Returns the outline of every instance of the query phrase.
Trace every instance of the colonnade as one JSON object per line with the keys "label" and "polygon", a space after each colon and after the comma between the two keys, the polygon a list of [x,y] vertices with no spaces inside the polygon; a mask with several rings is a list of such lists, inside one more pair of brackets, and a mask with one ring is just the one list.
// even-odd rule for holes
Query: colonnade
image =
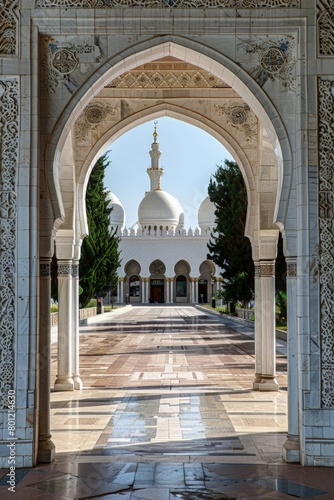
{"label": "colonnade", "polygon": [[[199,277],[188,277],[187,282],[189,288],[187,291],[187,301],[190,303],[199,303],[200,299],[198,289]],[[174,288],[175,277],[165,277],[161,279],[165,280],[165,298],[164,303],[168,304],[172,304],[175,302],[174,297]],[[141,283],[141,288],[140,303],[145,304],[149,304],[150,294],[150,278],[146,277],[140,277]],[[120,277],[118,282],[116,303],[125,303],[126,299],[125,286],[126,286],[124,277]],[[213,294],[215,294],[218,288],[218,284],[222,279],[215,277],[213,288]],[[208,287],[208,297],[211,297],[212,294]],[[212,286],[208,282],[208,286]]]}
{"label": "colonnade", "polygon": [[[54,384],[54,391],[70,391],[82,389],[79,366],[79,259],[58,259],[57,265],[58,281],[58,350],[57,375]],[[278,384],[276,379],[275,304],[275,263],[277,237],[271,243],[271,251],[266,255],[271,255],[272,259],[259,259],[255,261],[255,376],[252,389],[262,391],[278,391]],[[50,433],[50,412],[49,403],[50,367],[51,323],[50,317],[51,295],[51,258],[41,258],[40,263],[40,336],[39,340],[40,356],[40,411],[43,416],[39,428],[39,461],[48,463],[54,454],[54,449]],[[289,423],[288,436],[284,449],[285,460],[299,462],[299,436],[297,387],[296,338],[296,260],[287,258],[287,289],[288,311],[288,353],[289,369],[288,373]],[[198,303],[198,278],[189,278],[189,287],[188,296],[192,303]],[[173,304],[174,288],[174,278],[167,277],[166,282],[166,303]],[[149,303],[150,278],[142,278],[142,303]],[[120,278],[117,292],[124,297],[124,279]]]}

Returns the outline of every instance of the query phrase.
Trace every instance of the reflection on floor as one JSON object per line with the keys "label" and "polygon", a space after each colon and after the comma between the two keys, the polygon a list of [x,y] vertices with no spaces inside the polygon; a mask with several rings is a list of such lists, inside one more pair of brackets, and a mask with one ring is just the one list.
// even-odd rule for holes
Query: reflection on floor
{"label": "reflection on floor", "polygon": [[[316,469],[284,464],[281,453],[287,430],[286,407],[286,358],[282,341],[277,357],[278,380],[281,388],[280,392],[260,393],[251,390],[254,373],[254,345],[250,326],[212,315],[191,307],[134,307],[122,312],[105,314],[80,330],[80,366],[84,387],[82,391],[52,393],[52,438],[57,448],[56,464],[20,471],[21,477],[17,477],[16,498],[59,499],[87,498],[161,500],[184,499],[190,500],[229,499],[334,498],[334,481],[326,469]],[[7,489],[5,471],[1,471],[0,498],[13,498]],[[56,373],[56,343],[53,347],[53,381]]]}

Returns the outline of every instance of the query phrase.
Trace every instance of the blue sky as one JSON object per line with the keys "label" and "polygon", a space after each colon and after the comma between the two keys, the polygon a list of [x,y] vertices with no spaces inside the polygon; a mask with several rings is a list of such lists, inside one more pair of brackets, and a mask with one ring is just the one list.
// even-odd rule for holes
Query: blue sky
{"label": "blue sky", "polygon": [[[197,213],[199,205],[207,195],[207,189],[211,174],[215,172],[216,166],[222,164],[225,159],[233,159],[228,151],[215,139],[207,133],[196,127],[175,119],[167,117],[163,117],[158,120],[157,128],[158,140],[162,153],[160,164],[164,171],[160,187],[177,198],[183,207],[185,215],[185,227],[194,229],[197,225]],[[130,227],[137,222],[137,208],[145,192],[149,190],[149,179],[146,169],[151,166],[149,152],[153,140],[154,122],[152,120],[133,129],[119,138],[108,147],[110,164],[106,170],[105,184],[108,189],[117,195],[124,207],[126,214],[126,226]]]}

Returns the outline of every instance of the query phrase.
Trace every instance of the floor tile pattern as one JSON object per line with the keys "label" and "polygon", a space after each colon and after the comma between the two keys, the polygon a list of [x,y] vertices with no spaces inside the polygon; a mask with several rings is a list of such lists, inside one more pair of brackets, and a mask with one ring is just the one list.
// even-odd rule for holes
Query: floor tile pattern
{"label": "floor tile pattern", "polygon": [[[6,489],[6,471],[0,471],[0,498],[35,499],[176,500],[265,499],[306,499],[329,500],[334,498],[334,476],[325,468],[307,468],[283,463],[281,453],[287,430],[286,407],[286,360],[284,343],[280,343],[277,355],[278,379],[281,387],[279,392],[261,393],[251,391],[254,372],[254,345],[252,328],[248,324],[212,315],[188,306],[172,307],[132,307],[125,311],[103,315],[81,329],[80,342],[81,374],[84,384],[82,391],[52,393],[52,437],[58,451],[55,463],[21,471],[18,476],[15,496]],[[56,373],[56,344],[52,344],[52,378]]]}

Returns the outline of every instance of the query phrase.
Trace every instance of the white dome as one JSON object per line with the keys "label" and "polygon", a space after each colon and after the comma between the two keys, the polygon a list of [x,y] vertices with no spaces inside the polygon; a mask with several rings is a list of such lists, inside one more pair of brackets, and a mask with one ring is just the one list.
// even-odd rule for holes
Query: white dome
{"label": "white dome", "polygon": [[182,206],[176,198],[167,192],[158,189],[147,194],[140,203],[138,209],[138,223],[143,228],[150,226],[162,226],[169,229],[179,227],[179,224],[183,225],[183,218],[184,216]]}
{"label": "white dome", "polygon": [[216,225],[215,220],[216,219],[215,212],[216,208],[214,204],[210,200],[209,196],[207,196],[202,202],[199,208],[198,213],[198,224],[202,230],[210,228],[212,228]]}
{"label": "white dome", "polygon": [[108,206],[113,208],[113,209],[109,216],[111,228],[115,229],[117,226],[120,230],[125,224],[125,212],[123,206],[121,202],[115,194],[111,192],[108,192],[106,199],[110,201],[109,202]]}

